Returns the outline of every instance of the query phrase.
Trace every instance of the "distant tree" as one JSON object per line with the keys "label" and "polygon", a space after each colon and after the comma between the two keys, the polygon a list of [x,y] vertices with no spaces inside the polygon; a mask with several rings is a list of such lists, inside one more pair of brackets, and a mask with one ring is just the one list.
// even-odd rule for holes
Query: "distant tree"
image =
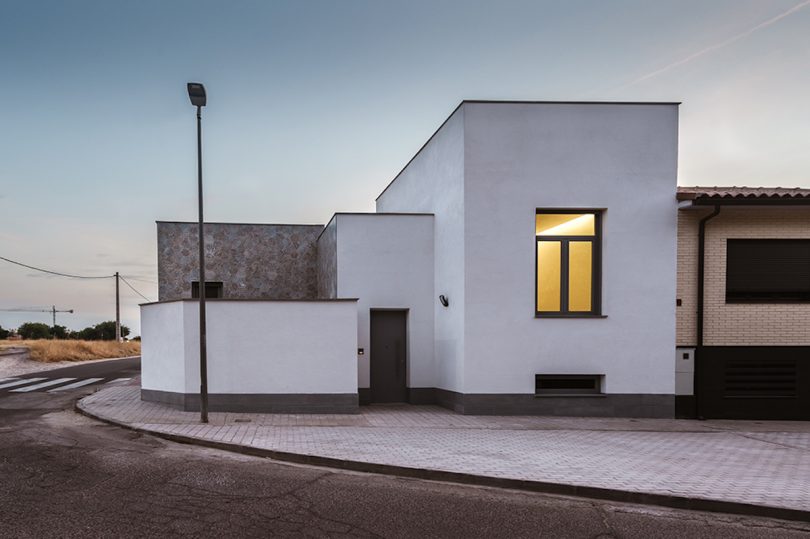
{"label": "distant tree", "polygon": [[[99,340],[115,340],[115,321],[108,321],[97,324],[93,328],[98,332]],[[125,337],[130,334],[130,330],[126,325],[121,325],[121,336]]]}
{"label": "distant tree", "polygon": [[18,334],[25,339],[47,339],[51,337],[51,329],[47,324],[41,323],[34,323],[28,322],[21,325],[18,329]]}
{"label": "distant tree", "polygon": [[10,331],[5,329],[0,326],[0,340],[3,340],[8,338],[11,333]]}
{"label": "distant tree", "polygon": [[[85,340],[115,340],[115,321],[106,321],[73,333],[71,336],[78,339]],[[130,334],[130,330],[127,326],[123,325],[121,327],[121,334],[123,338]]]}
{"label": "distant tree", "polygon": [[83,329],[72,333],[72,337],[81,340],[100,340],[99,332],[94,327],[87,327]]}
{"label": "distant tree", "polygon": [[57,325],[50,328],[50,336],[57,339],[65,339],[69,338],[70,333],[65,326]]}

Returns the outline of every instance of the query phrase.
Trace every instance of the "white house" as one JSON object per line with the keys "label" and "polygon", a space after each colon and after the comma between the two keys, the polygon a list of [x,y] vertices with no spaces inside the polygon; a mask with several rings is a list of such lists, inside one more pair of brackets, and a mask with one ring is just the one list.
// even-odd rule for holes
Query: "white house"
{"label": "white house", "polygon": [[[326,226],[207,224],[205,237],[209,304],[208,357],[211,410],[352,412],[361,403],[391,402],[436,403],[465,414],[537,414],[672,417],[675,413],[676,288],[678,103],[489,102],[463,101],[380,195],[373,214],[336,214]],[[195,408],[198,398],[196,270],[196,224],[160,222],[158,226],[160,301],[142,306],[142,398]]]}

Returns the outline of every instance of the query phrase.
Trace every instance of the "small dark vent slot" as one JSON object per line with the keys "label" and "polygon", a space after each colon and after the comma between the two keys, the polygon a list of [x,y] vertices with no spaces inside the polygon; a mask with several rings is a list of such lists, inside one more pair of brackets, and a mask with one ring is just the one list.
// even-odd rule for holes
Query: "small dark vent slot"
{"label": "small dark vent slot", "polygon": [[[223,298],[223,282],[207,281],[205,284],[206,298],[209,299]],[[200,297],[199,291],[200,287],[198,281],[192,281],[191,286],[192,298],[196,299]]]}
{"label": "small dark vent slot", "polygon": [[725,370],[725,397],[795,397],[797,384],[797,365],[795,360],[780,360],[776,361],[758,360],[733,360],[727,362]]}
{"label": "small dark vent slot", "polygon": [[537,395],[552,394],[598,394],[601,390],[601,375],[536,375],[535,383]]}

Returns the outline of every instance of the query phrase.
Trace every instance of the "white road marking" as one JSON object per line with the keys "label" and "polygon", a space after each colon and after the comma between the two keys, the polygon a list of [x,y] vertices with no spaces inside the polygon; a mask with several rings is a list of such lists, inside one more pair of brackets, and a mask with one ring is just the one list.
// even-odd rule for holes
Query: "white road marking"
{"label": "white road marking", "polygon": [[0,383],[16,380],[20,379],[17,377],[7,377],[5,378],[0,378]]}
{"label": "white road marking", "polygon": [[88,378],[63,386],[49,390],[47,392],[55,392],[77,388],[103,380],[103,378]]}
{"label": "white road marking", "polygon": [[77,379],[75,378],[59,378],[61,379],[49,380],[36,384],[32,386],[28,386],[10,390],[12,392],[28,392],[47,387],[55,385]]}
{"label": "white road marking", "polygon": [[131,380],[131,378],[118,378],[105,383],[107,384],[111,384],[120,383],[126,381]]}
{"label": "white road marking", "polygon": [[40,378],[33,378],[25,379],[7,383],[0,385],[0,389],[4,389],[10,387],[18,386],[24,384],[38,381],[47,379],[40,376]]}

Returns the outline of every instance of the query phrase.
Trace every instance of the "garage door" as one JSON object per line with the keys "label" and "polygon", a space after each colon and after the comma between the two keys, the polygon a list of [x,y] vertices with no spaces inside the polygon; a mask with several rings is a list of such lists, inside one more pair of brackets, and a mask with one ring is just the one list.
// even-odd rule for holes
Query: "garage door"
{"label": "garage door", "polygon": [[810,347],[702,347],[696,353],[696,385],[698,400],[698,415],[705,418],[810,420]]}

